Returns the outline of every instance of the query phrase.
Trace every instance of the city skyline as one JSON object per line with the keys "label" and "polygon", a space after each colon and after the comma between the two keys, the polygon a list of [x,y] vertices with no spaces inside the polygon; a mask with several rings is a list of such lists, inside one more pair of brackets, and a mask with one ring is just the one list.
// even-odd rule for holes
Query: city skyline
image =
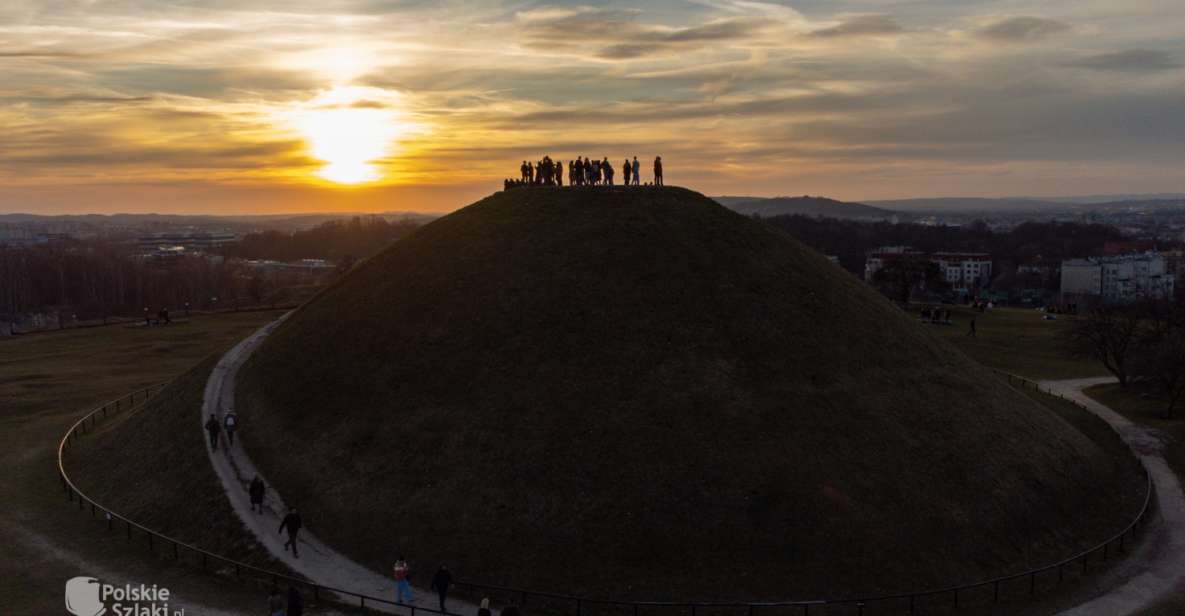
{"label": "city skyline", "polygon": [[40,2],[17,0],[0,9],[0,66],[5,78],[0,93],[0,212],[61,213],[101,212],[229,213],[323,211],[452,210],[497,189],[523,159],[637,156],[646,162],[661,153],[669,182],[712,194],[821,194],[849,201],[915,197],[1185,192],[1179,145],[1185,141],[1185,23],[1180,6],[1162,0],[1050,2],[845,0],[773,3],[737,0],[637,3],[438,3],[365,0],[333,3],[287,2],[281,12],[264,2]]}

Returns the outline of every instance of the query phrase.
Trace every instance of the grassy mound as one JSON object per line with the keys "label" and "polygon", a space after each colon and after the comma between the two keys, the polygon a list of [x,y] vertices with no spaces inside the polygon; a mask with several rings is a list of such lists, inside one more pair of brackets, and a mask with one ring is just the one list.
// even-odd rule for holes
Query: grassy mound
{"label": "grassy mound", "polygon": [[1046,562],[1115,531],[1132,512],[1142,483],[1132,458],[1116,455],[917,325],[861,283],[801,244],[686,189],[559,190],[539,188],[498,193],[422,228],[363,265],[305,306],[267,340],[240,374],[238,402],[251,454],[288,500],[299,503],[310,528],[364,563],[385,571],[398,551],[419,562],[422,571],[446,561],[465,579],[617,598],[724,600],[794,598],[907,589],[967,581]]}

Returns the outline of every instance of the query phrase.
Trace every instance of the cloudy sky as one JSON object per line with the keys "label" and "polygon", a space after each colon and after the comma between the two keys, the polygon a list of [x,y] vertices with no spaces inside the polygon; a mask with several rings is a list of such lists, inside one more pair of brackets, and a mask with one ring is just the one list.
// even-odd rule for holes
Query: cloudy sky
{"label": "cloudy sky", "polygon": [[97,211],[239,212],[250,211],[454,209],[498,188],[524,158],[663,156],[667,181],[711,194],[819,194],[850,200],[920,196],[991,196],[1185,191],[1185,7],[1180,0],[802,0],[713,0],[577,3],[326,0],[4,0],[0,13],[0,210],[46,213]]}

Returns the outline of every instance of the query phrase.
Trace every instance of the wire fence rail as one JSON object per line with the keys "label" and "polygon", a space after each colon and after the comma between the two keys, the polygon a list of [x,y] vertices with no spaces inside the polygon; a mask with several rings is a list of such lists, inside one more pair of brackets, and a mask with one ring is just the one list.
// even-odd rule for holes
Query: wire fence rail
{"label": "wire fence rail", "polygon": [[[654,616],[658,610],[666,616],[705,616],[712,613],[733,616],[778,616],[782,614],[828,614],[873,612],[915,615],[925,607],[958,608],[972,604],[1000,603],[1003,596],[1036,598],[1040,586],[1056,573],[1056,583],[1060,585],[1068,572],[1087,572],[1093,559],[1098,565],[1123,552],[1150,516],[1154,487],[1150,475],[1141,462],[1146,484],[1144,499],[1138,514],[1121,530],[1095,546],[1051,564],[1008,575],[952,586],[897,593],[829,599],[759,602],[620,601],[456,580],[453,585],[473,596],[488,596],[500,603],[537,606],[541,612],[585,616],[596,613],[607,616]],[[73,424],[59,442],[57,472],[68,502],[77,503],[78,510],[90,509],[91,518],[105,518],[108,531],[114,532],[116,525],[123,525],[128,542],[137,534],[145,537],[148,549],[155,552],[158,543],[178,561],[184,552],[200,559],[202,570],[209,570],[211,562],[233,570],[236,577],[247,577],[275,585],[281,582],[309,591],[315,600],[333,602],[367,612],[381,606],[415,616],[416,612],[456,616],[450,613],[321,584],[226,557],[154,531],[98,503],[74,484],[65,469],[64,454],[80,437],[92,433],[101,420],[144,403],[167,387],[167,383],[139,389],[91,410]],[[1041,391],[1036,382],[996,369],[1011,385]],[[1080,403],[1057,396],[1084,409]]]}

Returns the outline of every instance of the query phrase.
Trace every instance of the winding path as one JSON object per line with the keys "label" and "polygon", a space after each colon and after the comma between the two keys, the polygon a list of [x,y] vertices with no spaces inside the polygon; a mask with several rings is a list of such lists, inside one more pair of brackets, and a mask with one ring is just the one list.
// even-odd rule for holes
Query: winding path
{"label": "winding path", "polygon": [[[395,586],[392,579],[359,564],[329,547],[309,531],[316,528],[316,513],[302,512],[306,526],[300,533],[299,545],[301,557],[297,558],[283,548],[284,539],[278,531],[283,514],[288,510],[281,497],[248,457],[239,439],[234,446],[227,447],[225,437],[218,451],[212,449],[204,430],[204,423],[212,413],[221,421],[223,409],[234,408],[235,392],[235,377],[242,364],[259,345],[288,316],[286,315],[260,329],[228,351],[219,361],[210,375],[204,391],[201,420],[194,428],[200,430],[211,461],[235,512],[258,541],[277,559],[314,583],[393,601],[395,597]],[[249,503],[248,485],[256,474],[268,485],[262,514],[253,512]],[[436,593],[421,588],[414,588],[415,608],[438,609]],[[447,603],[450,612],[474,613],[476,607],[451,599]],[[407,614],[410,610],[393,605],[368,603],[367,607],[385,612]]]}
{"label": "winding path", "polygon": [[1135,423],[1085,394],[1083,390],[1092,386],[1116,382],[1112,377],[1056,381],[1043,381],[1038,385],[1052,393],[1075,401],[1110,424],[1139,457],[1147,468],[1154,484],[1162,523],[1152,530],[1143,550],[1132,556],[1124,566],[1130,569],[1131,577],[1121,585],[1100,596],[1063,612],[1065,616],[1110,616],[1132,614],[1153,606],[1160,600],[1185,593],[1185,499],[1179,479],[1162,456],[1163,438],[1156,430]]}

